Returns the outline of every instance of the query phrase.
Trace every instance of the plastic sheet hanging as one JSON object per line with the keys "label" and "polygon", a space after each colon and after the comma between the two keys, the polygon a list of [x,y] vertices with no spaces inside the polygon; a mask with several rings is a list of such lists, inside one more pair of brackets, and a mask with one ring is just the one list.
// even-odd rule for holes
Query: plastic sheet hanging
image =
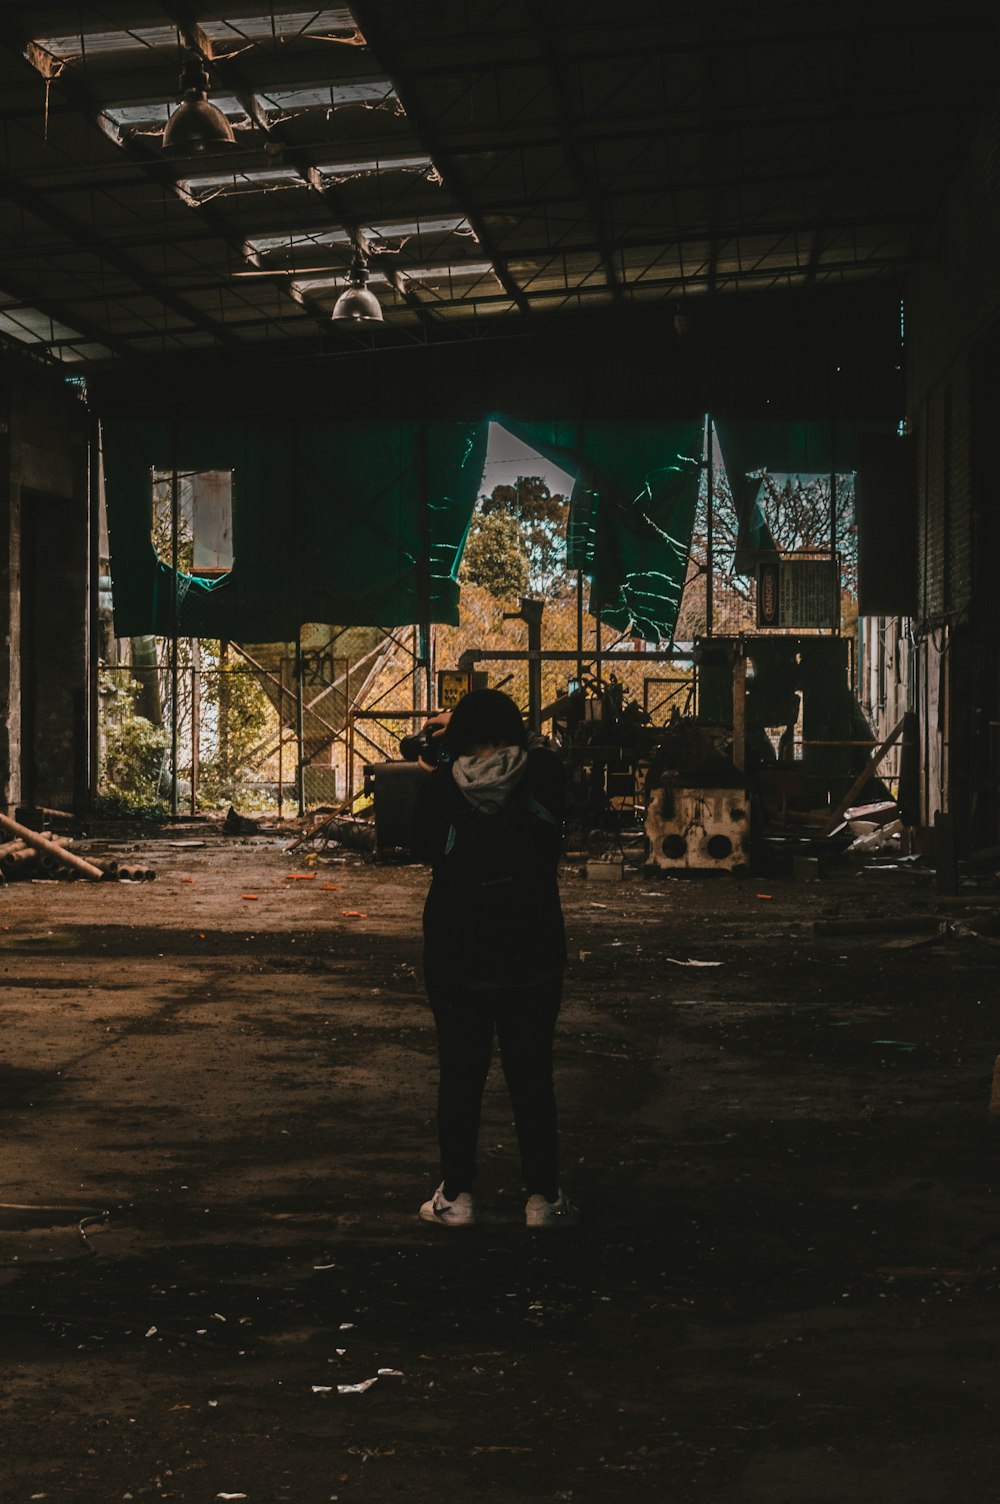
{"label": "plastic sheet hanging", "polygon": [[[251,421],[169,422],[111,419],[104,425],[104,451],[117,635],[171,635],[175,608],[178,634],[258,642],[291,638],[303,621],[390,626],[425,621],[456,623],[458,615],[457,571],[479,489],[486,449],[487,422],[327,421],[256,423]],[[157,557],[151,538],[151,480],[151,470],[232,470],[234,564],[230,574],[215,580],[179,574],[175,600],[174,571]]]}

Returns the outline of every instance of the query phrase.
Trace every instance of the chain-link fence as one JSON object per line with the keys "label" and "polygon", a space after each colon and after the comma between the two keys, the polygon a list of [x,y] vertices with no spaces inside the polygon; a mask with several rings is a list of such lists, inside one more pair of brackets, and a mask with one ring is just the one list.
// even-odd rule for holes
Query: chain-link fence
{"label": "chain-link fence", "polygon": [[108,805],[141,810],[177,804],[190,811],[224,809],[233,804],[260,809],[275,808],[296,796],[297,755],[293,737],[280,723],[279,710],[262,688],[258,676],[248,667],[203,666],[191,661],[190,644],[184,643],[175,668],[169,648],[162,645],[155,662],[106,667],[99,671],[100,796]]}
{"label": "chain-link fence", "polygon": [[337,658],[324,665],[316,655],[303,654],[301,708],[295,659],[277,651],[273,663],[227,661],[218,644],[180,639],[175,660],[172,642],[151,639],[145,659],[132,646],[133,662],[99,670],[100,797],[105,809],[148,813],[225,811],[228,807],[257,812],[297,813],[300,805],[312,808],[336,805],[361,793],[366,764],[399,759],[399,741],[426,717],[412,659],[403,652],[391,653],[360,708],[349,705],[344,687],[353,669],[349,660]]}

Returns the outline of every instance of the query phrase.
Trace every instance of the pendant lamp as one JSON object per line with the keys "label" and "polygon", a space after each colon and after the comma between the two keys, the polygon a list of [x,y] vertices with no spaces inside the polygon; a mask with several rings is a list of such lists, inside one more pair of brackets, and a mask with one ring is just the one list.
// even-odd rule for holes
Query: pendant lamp
{"label": "pendant lamp", "polygon": [[198,58],[190,57],[186,63],[180,87],[180,102],[168,118],[162,137],[163,150],[179,156],[201,153],[223,152],[237,145],[231,124],[224,113],[207,99],[209,82],[206,70]]}
{"label": "pendant lamp", "polygon": [[332,321],[342,324],[352,324],[383,321],[383,312],[378,299],[366,286],[369,275],[363,252],[356,245],[354,257],[348,273],[349,286],[337,299],[331,315]]}

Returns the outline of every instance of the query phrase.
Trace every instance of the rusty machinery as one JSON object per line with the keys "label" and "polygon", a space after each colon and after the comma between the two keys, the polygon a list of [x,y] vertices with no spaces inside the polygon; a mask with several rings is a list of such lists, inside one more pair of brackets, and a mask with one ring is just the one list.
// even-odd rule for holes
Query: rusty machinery
{"label": "rusty machinery", "polygon": [[806,634],[760,635],[696,639],[690,650],[697,686],[697,716],[674,716],[666,727],[653,727],[639,710],[598,691],[599,708],[585,704],[581,721],[569,726],[568,758],[589,770],[590,818],[599,822],[601,783],[606,803],[645,770],[641,799],[648,865],[664,871],[745,872],[756,857],[774,830],[794,821],[794,815],[834,807],[867,761],[874,738],[851,687],[850,643],[844,638]]}
{"label": "rusty machinery", "polygon": [[[671,872],[694,870],[737,872],[750,868],[750,801],[743,769],[736,762],[732,727],[675,713],[667,726],[655,726],[644,709],[626,698],[614,677],[602,684],[590,682],[565,698],[553,716],[553,732],[567,759],[570,789],[569,823],[577,825],[581,844],[593,847],[596,838],[613,833],[624,850],[629,834],[644,842],[644,861],[649,867]],[[737,696],[742,692],[739,666],[733,679]]]}
{"label": "rusty machinery", "polygon": [[597,658],[593,677],[581,676],[553,705],[539,708],[541,662],[580,660],[578,652],[540,648],[540,602],[534,611],[514,613],[529,624],[528,650],[466,650],[458,665],[463,675],[484,660],[527,660],[532,671],[529,724],[551,723],[552,738],[566,759],[569,775],[571,842],[586,847],[610,836],[621,845],[629,834],[645,839],[647,864],[664,871],[738,872],[750,867],[751,846],[777,816],[784,823],[788,811],[828,809],[849,788],[873,745],[872,733],[851,688],[850,643],[841,636],[784,633],[696,639],[693,644],[628,652],[628,662],[683,660],[692,663],[697,690],[697,716],[674,715],[667,726],[654,726],[647,711],[624,695],[612,672],[614,649]]}
{"label": "rusty machinery", "polygon": [[736,873],[750,869],[750,804],[744,771],[733,759],[733,733],[726,726],[680,717],[663,730],[646,778],[645,826],[648,864],[664,871],[702,870]]}

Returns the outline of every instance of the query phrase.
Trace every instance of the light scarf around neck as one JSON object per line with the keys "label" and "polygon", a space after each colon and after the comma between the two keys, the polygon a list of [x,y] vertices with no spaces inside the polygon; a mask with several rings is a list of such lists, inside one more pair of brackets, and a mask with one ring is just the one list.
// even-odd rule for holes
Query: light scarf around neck
{"label": "light scarf around neck", "polygon": [[472,806],[484,814],[492,814],[502,808],[510,794],[523,775],[527,761],[527,751],[521,747],[505,746],[485,757],[460,756],[452,763],[452,772],[455,784]]}

